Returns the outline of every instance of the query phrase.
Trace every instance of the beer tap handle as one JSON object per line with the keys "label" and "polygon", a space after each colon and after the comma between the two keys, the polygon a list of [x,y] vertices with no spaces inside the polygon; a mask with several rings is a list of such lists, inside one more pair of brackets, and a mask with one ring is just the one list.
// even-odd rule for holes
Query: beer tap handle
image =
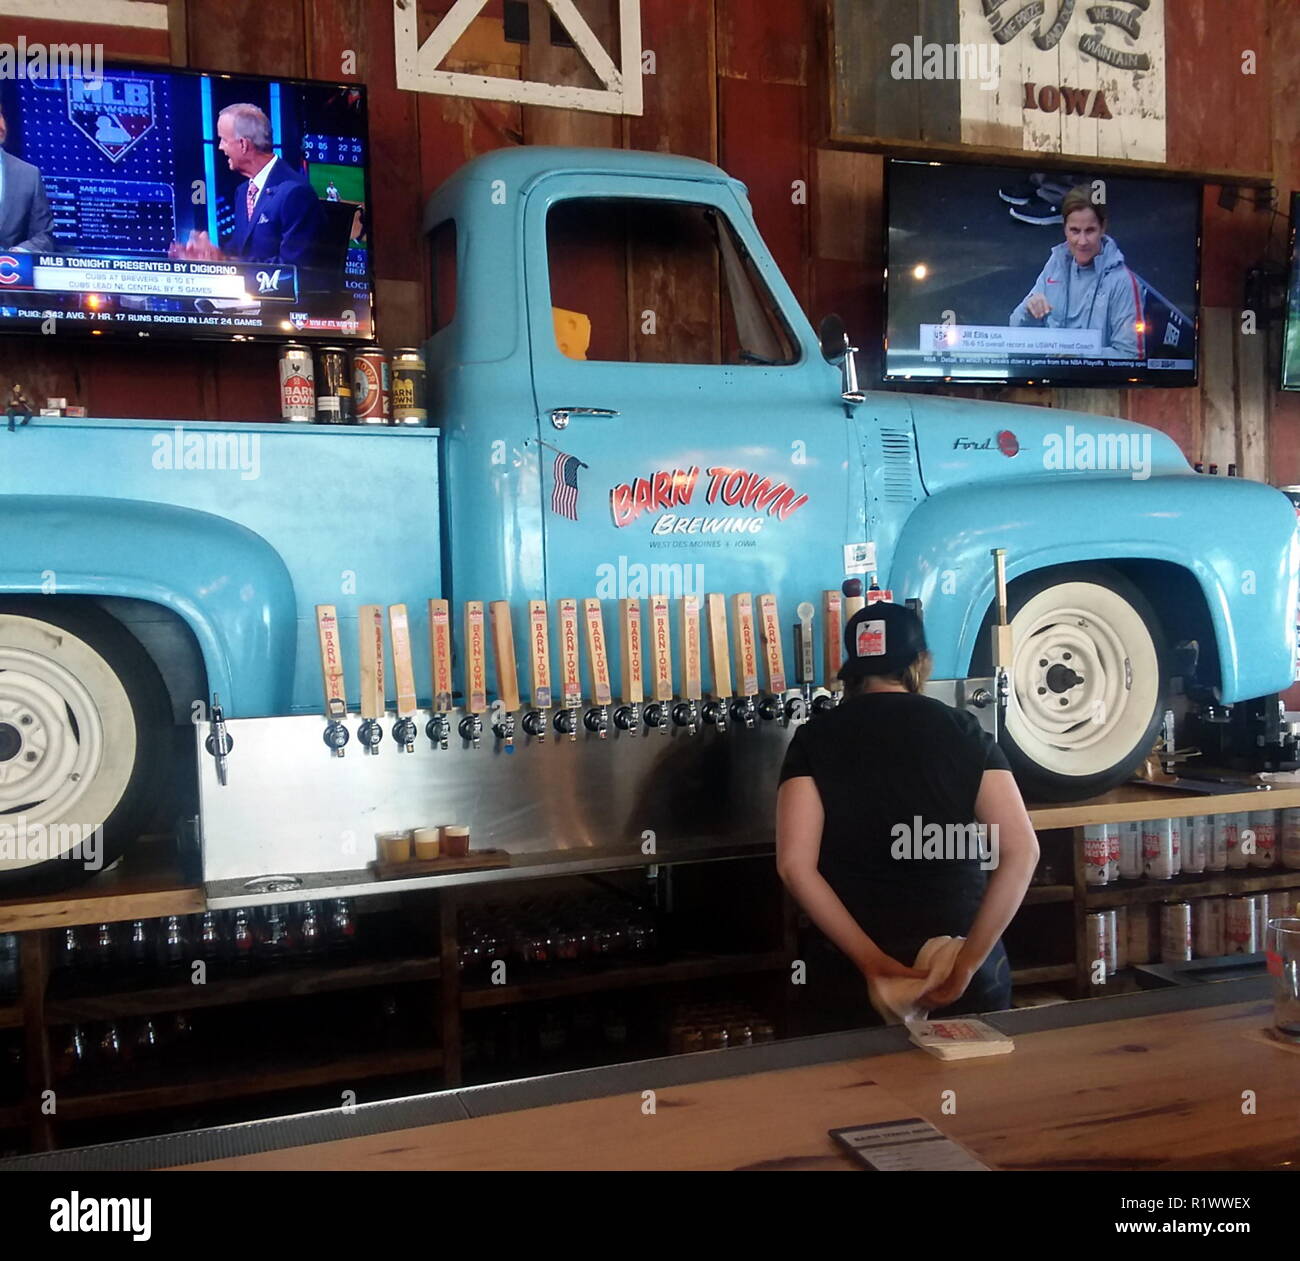
{"label": "beer tap handle", "polygon": [[521,706],[513,631],[509,601],[499,600],[491,603],[490,610],[493,632],[493,643],[498,695],[504,713],[494,725],[494,733],[503,740],[506,753],[514,753],[514,714]]}
{"label": "beer tap handle", "polygon": [[458,726],[462,738],[470,742],[475,749],[479,748],[482,732],[482,714],[487,708],[486,665],[486,628],[483,601],[466,601],[464,608],[465,688],[465,715]]}
{"label": "beer tap handle", "polygon": [[591,686],[590,693],[595,708],[584,717],[587,727],[598,734],[601,739],[607,738],[609,709],[612,703],[612,691],[601,603],[599,599],[588,598],[584,600],[584,618],[586,633],[588,668]]}
{"label": "beer tap handle", "polygon": [[782,634],[776,599],[771,593],[759,596],[759,616],[768,694],[760,706],[760,712],[764,718],[779,718],[785,720],[784,697],[788,684],[785,669]]}
{"label": "beer tap handle", "polygon": [[337,614],[335,606],[316,605],[316,616],[324,689],[326,726],[323,738],[335,757],[342,757],[350,734],[343,720],[347,717],[347,702],[342,649]]}
{"label": "beer tap handle", "polygon": [[560,636],[561,690],[563,708],[556,716],[556,728],[563,734],[568,734],[571,741],[576,741],[577,725],[577,711],[582,702],[582,693],[579,666],[579,635],[577,602],[575,598],[562,598],[557,601],[557,610]]}
{"label": "beer tap handle", "polygon": [[713,723],[721,733],[726,730],[729,705],[733,692],[727,618],[726,597],[719,593],[710,593],[706,598],[712,678],[712,699],[705,708],[705,720]]}
{"label": "beer tap handle", "polygon": [[622,599],[619,603],[619,637],[622,705],[615,711],[615,724],[620,729],[634,735],[639,731],[641,708],[644,698],[642,610],[640,599]]}
{"label": "beer tap handle", "polygon": [[412,753],[418,729],[412,717],[418,705],[415,684],[410,630],[407,606],[402,604],[388,606],[389,622],[396,693],[396,705],[398,720],[393,727],[392,736],[399,749]]}
{"label": "beer tap handle", "polygon": [[444,751],[447,747],[449,720],[447,716],[453,705],[451,620],[448,601],[444,599],[430,599],[428,603],[429,613],[432,685],[433,689],[433,715],[426,727],[426,734],[431,741]]}
{"label": "beer tap handle", "polygon": [[668,596],[655,595],[650,597],[650,655],[652,670],[652,702],[646,706],[645,721],[647,726],[655,727],[663,734],[668,734],[674,692],[670,626],[671,622]]}
{"label": "beer tap handle", "polygon": [[757,716],[756,698],[758,694],[758,650],[752,593],[740,593],[733,596],[733,616],[736,638],[736,661],[740,698],[732,706],[733,717],[752,730]]}
{"label": "beer tap handle", "polygon": [[863,593],[864,587],[861,578],[850,578],[842,584],[842,593],[844,597],[843,610],[843,617],[846,622],[865,606],[866,600]]}
{"label": "beer tap handle", "polygon": [[[687,726],[691,735],[697,734],[700,720],[699,705],[702,695],[702,663],[699,596],[685,595],[680,598],[681,637],[682,647],[682,704],[674,708],[674,717],[678,724]],[[684,713],[685,721],[678,715]]]}
{"label": "beer tap handle", "polygon": [[549,712],[553,702],[550,671],[548,610],[545,601],[532,599],[529,603],[529,648],[533,707],[524,717],[524,730],[540,742],[544,741],[549,720]]}
{"label": "beer tap handle", "polygon": [[363,605],[359,611],[360,662],[361,684],[361,713],[363,721],[357,736],[368,754],[376,754],[383,737],[381,722],[386,710],[386,683],[384,667],[384,610],[382,605]]}
{"label": "beer tap handle", "polygon": [[223,788],[228,782],[228,756],[233,748],[233,740],[228,733],[219,694],[213,693],[210,715],[210,731],[205,741],[205,749],[215,760],[218,782]]}
{"label": "beer tap handle", "polygon": [[842,692],[843,685],[838,677],[843,657],[843,646],[842,593],[838,590],[825,590],[823,594],[823,683],[818,695],[813,698],[813,709],[817,712],[823,712],[835,706]]}

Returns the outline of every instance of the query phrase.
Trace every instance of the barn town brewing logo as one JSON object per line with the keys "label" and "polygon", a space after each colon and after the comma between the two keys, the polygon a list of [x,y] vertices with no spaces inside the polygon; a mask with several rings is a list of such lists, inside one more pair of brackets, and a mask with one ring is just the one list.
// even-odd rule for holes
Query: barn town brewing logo
{"label": "barn town brewing logo", "polygon": [[[651,529],[652,535],[703,534],[759,534],[769,520],[785,521],[810,499],[785,482],[744,468],[714,466],[703,470],[698,466],[657,471],[649,475],[633,478],[612,488],[609,496],[613,521],[617,528],[629,527],[645,513],[658,514]],[[717,511],[724,508],[740,509],[742,513],[723,515]],[[692,509],[714,509],[695,516]]]}

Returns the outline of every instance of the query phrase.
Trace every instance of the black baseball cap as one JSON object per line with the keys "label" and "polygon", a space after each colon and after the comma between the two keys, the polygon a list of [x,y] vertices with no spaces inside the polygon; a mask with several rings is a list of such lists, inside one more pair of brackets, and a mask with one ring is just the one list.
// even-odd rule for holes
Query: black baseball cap
{"label": "black baseball cap", "polygon": [[897,674],[915,661],[927,648],[922,621],[912,609],[904,605],[881,601],[866,606],[849,619],[844,632],[845,660],[839,677]]}

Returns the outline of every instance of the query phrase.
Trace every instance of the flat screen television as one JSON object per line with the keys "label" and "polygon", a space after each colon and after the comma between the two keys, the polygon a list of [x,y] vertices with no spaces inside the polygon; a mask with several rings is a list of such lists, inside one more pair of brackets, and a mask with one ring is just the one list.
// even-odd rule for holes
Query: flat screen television
{"label": "flat screen television", "polygon": [[375,329],[370,241],[366,94],[363,86],[110,64],[97,81],[85,77],[0,80],[0,104],[5,120],[4,194],[0,219],[0,330],[182,337],[373,340]]}
{"label": "flat screen television", "polygon": [[1300,391],[1300,192],[1292,193],[1291,202],[1290,270],[1288,282],[1288,297],[1283,349],[1282,389]]}
{"label": "flat screen television", "polygon": [[886,341],[883,360],[885,381],[1044,384],[1063,386],[1140,385],[1187,386],[1196,384],[1202,186],[1190,181],[1103,176],[1081,168],[1032,169],[890,160],[887,169]]}

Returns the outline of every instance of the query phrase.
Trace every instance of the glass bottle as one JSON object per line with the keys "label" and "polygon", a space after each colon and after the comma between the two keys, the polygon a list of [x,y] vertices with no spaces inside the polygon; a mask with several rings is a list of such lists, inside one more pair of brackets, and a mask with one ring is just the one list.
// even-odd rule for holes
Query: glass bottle
{"label": "glass bottle", "polygon": [[110,923],[101,923],[96,927],[92,958],[92,962],[97,969],[108,969],[113,965],[115,950],[115,926]]}
{"label": "glass bottle", "polygon": [[282,963],[290,955],[291,941],[283,905],[271,905],[266,908],[260,924],[258,947],[258,956],[269,964]]}
{"label": "glass bottle", "polygon": [[325,945],[322,924],[314,902],[303,903],[298,929],[298,944],[299,956],[305,960],[315,960],[322,953]]}
{"label": "glass bottle", "polygon": [[156,1055],[159,1045],[159,1038],[157,1028],[152,1018],[146,1018],[137,1030],[134,1043],[135,1058],[148,1061]]}
{"label": "glass bottle", "polygon": [[330,949],[334,953],[350,953],[356,946],[356,926],[352,913],[349,899],[340,898],[334,900],[331,914],[329,940]]}
{"label": "glass bottle", "polygon": [[56,953],[54,964],[54,970],[72,971],[84,965],[84,953],[80,933],[76,927],[68,927],[63,930]]}
{"label": "glass bottle", "polygon": [[198,953],[200,958],[208,962],[215,962],[221,958],[224,944],[219,914],[209,910],[201,915],[196,932]]}
{"label": "glass bottle", "polygon": [[242,908],[234,911],[230,934],[230,945],[232,960],[237,967],[249,967],[253,961],[255,946],[255,938],[248,911]]}
{"label": "glass bottle", "polygon": [[60,1076],[75,1077],[86,1071],[91,1063],[90,1043],[84,1027],[80,1025],[73,1025],[68,1029],[67,1036],[59,1052],[57,1063],[57,1071]]}
{"label": "glass bottle", "polygon": [[150,962],[150,946],[148,928],[145,920],[137,919],[131,923],[126,944],[126,955],[128,963],[133,967],[143,967]]}
{"label": "glass bottle", "polygon": [[114,1022],[110,1022],[102,1029],[98,1045],[98,1061],[106,1067],[112,1068],[120,1065],[124,1058],[122,1039],[118,1024]]}
{"label": "glass bottle", "polygon": [[185,931],[180,916],[167,916],[164,923],[160,948],[160,953],[163,964],[169,968],[181,967],[185,964],[188,951]]}

